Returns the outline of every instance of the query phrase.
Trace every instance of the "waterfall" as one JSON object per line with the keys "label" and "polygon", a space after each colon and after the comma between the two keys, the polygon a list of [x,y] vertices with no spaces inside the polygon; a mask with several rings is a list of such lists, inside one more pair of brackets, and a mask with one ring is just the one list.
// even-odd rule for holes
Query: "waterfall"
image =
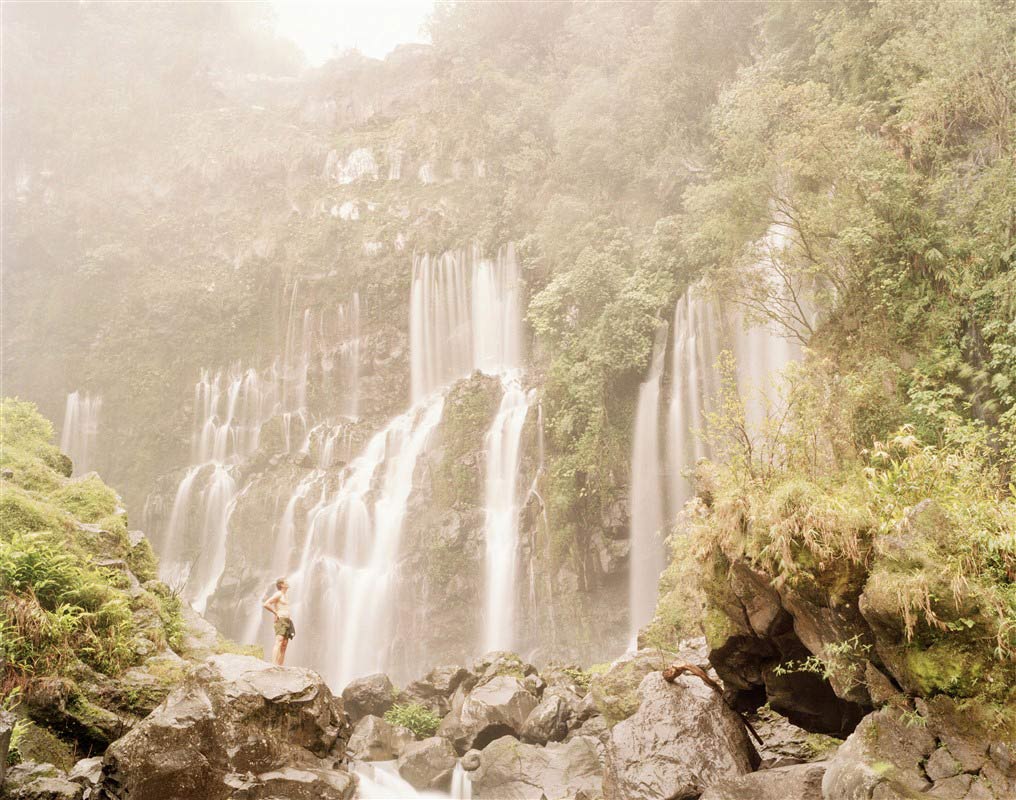
{"label": "waterfall", "polygon": [[495,260],[482,259],[477,246],[473,247],[468,258],[465,251],[449,251],[436,258],[427,254],[414,256],[410,311],[411,380],[413,401],[418,402],[428,395],[477,369],[490,374],[520,367],[522,359],[521,291],[518,267],[513,244],[501,247]]}
{"label": "waterfall", "polygon": [[630,613],[632,640],[636,638],[639,628],[651,619],[655,606],[657,581],[665,563],[665,553],[661,533],[664,523],[661,465],[659,439],[659,398],[666,346],[666,326],[661,326],[656,335],[648,375],[640,387],[633,436],[631,479],[629,502],[631,534],[630,569]]}
{"label": "waterfall", "polygon": [[673,519],[690,496],[692,487],[686,472],[700,459],[711,455],[701,432],[705,427],[705,415],[712,411],[719,388],[719,377],[716,372],[716,364],[721,348],[722,320],[713,302],[694,286],[683,294],[675,307],[671,361],[671,394],[668,412],[668,444],[667,448],[669,516]]}
{"label": "waterfall", "polygon": [[298,567],[292,576],[294,616],[317,634],[294,640],[295,659],[318,665],[324,674],[339,687],[355,677],[384,669],[392,643],[390,637],[395,609],[394,581],[403,525],[417,462],[442,415],[444,398],[438,393],[392,421],[369,441],[363,453],[350,464],[348,473],[333,497],[310,511],[306,539]]}
{"label": "waterfall", "polygon": [[799,356],[799,348],[779,333],[773,325],[746,325],[742,314],[728,309],[725,314],[698,284],[679,297],[674,313],[666,444],[667,479],[665,487],[659,473],[659,418],[660,388],[664,357],[660,339],[656,341],[650,373],[640,389],[636,415],[630,489],[631,517],[630,598],[633,637],[653,615],[658,577],[665,565],[665,551],[660,533],[668,519],[673,520],[689,498],[693,487],[686,475],[699,459],[712,456],[708,442],[702,436],[708,414],[715,410],[720,388],[717,360],[723,349],[733,352],[738,393],[745,409],[745,419],[750,436],[758,433],[769,409],[778,401],[777,377],[786,364]]}
{"label": "waterfall", "polygon": [[93,397],[87,393],[82,394],[77,390],[68,395],[66,402],[64,421],[61,433],[61,450],[71,458],[74,475],[81,475],[91,470],[102,403],[101,395]]}
{"label": "waterfall", "polygon": [[534,393],[525,393],[516,377],[505,376],[504,391],[499,410],[485,438],[486,461],[485,514],[485,584],[484,651],[509,649],[513,646],[516,586],[515,585],[518,538],[519,506],[517,483],[519,468],[519,447],[522,430]]}
{"label": "waterfall", "polygon": [[411,800],[415,798],[426,798],[454,800],[471,800],[472,796],[471,778],[458,761],[453,771],[450,794],[445,792],[417,790],[399,775],[396,761],[379,761],[375,762],[354,762],[353,771],[359,778],[356,797],[366,800]]}

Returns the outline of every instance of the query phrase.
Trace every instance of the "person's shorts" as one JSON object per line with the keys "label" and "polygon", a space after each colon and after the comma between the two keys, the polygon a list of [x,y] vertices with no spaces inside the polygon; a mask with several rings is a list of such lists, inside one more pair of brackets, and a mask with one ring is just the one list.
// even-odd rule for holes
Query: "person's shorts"
{"label": "person's shorts", "polygon": [[291,618],[279,617],[274,621],[274,632],[276,636],[282,636],[290,640],[295,637],[295,627]]}

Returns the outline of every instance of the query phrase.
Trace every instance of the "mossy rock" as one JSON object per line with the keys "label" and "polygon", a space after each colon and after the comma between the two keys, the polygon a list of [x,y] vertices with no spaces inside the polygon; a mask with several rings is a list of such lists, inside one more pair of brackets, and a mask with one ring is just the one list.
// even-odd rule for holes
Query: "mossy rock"
{"label": "mossy rock", "polygon": [[604,672],[592,674],[590,682],[590,689],[595,705],[611,726],[632,716],[639,708],[638,688],[645,676],[652,672],[662,670],[672,662],[675,656],[671,652],[656,650],[640,650],[633,654],[629,654],[614,662]]}
{"label": "mossy rock", "polygon": [[[706,598],[699,581],[701,566],[693,555],[689,538],[680,533],[671,536],[668,543],[671,553],[670,562],[660,578],[658,599],[653,619],[639,634],[639,643],[643,648],[677,649],[681,640],[702,636],[706,614]],[[714,630],[714,635],[722,635],[720,630]]]}
{"label": "mossy rock", "polygon": [[64,771],[69,770],[77,760],[75,746],[65,741],[46,728],[28,720],[23,720],[19,724],[16,740],[16,753],[12,753],[17,760],[51,764]]}
{"label": "mossy rock", "polygon": [[85,523],[97,523],[116,514],[119,504],[119,499],[114,491],[104,484],[97,475],[92,474],[80,479],[69,482],[53,496],[53,501],[66,511]]}

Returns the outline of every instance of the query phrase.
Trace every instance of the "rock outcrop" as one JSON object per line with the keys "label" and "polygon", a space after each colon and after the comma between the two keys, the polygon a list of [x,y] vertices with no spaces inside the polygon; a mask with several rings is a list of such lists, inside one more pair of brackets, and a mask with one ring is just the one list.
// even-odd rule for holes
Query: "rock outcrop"
{"label": "rock outcrop", "polygon": [[697,797],[710,785],[721,779],[750,773],[758,762],[742,721],[737,714],[727,707],[720,696],[696,677],[681,675],[670,685],[659,672],[652,672],[643,679],[638,691],[640,703],[636,713],[613,727],[606,749],[603,791],[606,800],[683,800]]}
{"label": "rock outcrop", "polygon": [[578,737],[566,743],[552,743],[544,747],[522,743],[508,735],[494,741],[481,752],[479,768],[472,774],[473,795],[480,798],[497,798],[501,800],[530,800],[541,797],[560,799],[582,797],[595,798],[601,795],[602,767],[597,740],[589,737]]}
{"label": "rock outcrop", "polygon": [[1016,797],[1016,750],[1010,742],[994,741],[983,734],[989,728],[976,707],[961,708],[949,697],[939,696],[929,701],[917,700],[917,710],[886,708],[868,715],[829,761],[822,785],[824,800],[881,800],[885,798],[922,796],[951,800],[999,800]]}
{"label": "rock outcrop", "polygon": [[348,732],[341,701],[333,696],[320,677],[307,669],[276,667],[248,656],[224,655],[209,658],[145,720],[107,749],[103,762],[103,777],[98,796],[106,800],[163,800],[167,797],[192,797],[204,800],[281,797],[345,800],[352,796],[356,781],[338,767],[344,757]]}

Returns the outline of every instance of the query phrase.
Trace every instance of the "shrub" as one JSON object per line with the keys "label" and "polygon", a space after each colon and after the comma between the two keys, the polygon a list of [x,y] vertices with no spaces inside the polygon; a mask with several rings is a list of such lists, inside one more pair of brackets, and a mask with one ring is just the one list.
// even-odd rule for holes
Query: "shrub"
{"label": "shrub", "polygon": [[390,724],[405,727],[412,731],[418,739],[425,738],[433,735],[437,730],[441,720],[435,713],[419,703],[410,703],[406,704],[394,704],[384,715],[384,720]]}

